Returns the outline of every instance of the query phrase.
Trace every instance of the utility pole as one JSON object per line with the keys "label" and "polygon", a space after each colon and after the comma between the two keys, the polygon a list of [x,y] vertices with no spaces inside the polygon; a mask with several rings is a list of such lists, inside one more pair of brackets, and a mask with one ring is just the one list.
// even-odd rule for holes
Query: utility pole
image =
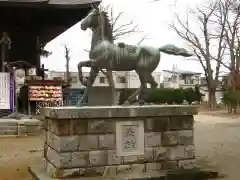
{"label": "utility pole", "polygon": [[66,66],[66,78],[67,84],[70,84],[70,75],[69,68],[70,54],[69,56],[70,50],[67,46],[66,44],[65,46],[65,52]]}
{"label": "utility pole", "polygon": [[65,43],[64,49],[65,47],[65,51],[66,67],[66,86],[64,88],[65,100],[65,104],[68,105],[69,105],[69,89],[70,91],[69,87],[71,82],[71,79],[69,69],[70,53],[70,49],[68,48],[66,44]]}

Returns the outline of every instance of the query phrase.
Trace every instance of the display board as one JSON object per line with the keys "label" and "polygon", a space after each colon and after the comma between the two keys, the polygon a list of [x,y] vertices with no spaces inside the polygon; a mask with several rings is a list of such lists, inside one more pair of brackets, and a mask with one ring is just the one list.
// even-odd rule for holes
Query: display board
{"label": "display board", "polygon": [[41,85],[43,86],[37,85],[33,85],[28,87],[29,89],[29,101],[62,101],[62,88],[61,86],[47,85]]}
{"label": "display board", "polygon": [[[52,81],[44,80],[45,81],[39,80],[41,81],[29,81],[28,84],[28,98],[29,102],[35,102],[36,104],[36,114],[39,114],[42,107],[46,107],[61,106],[63,105],[63,96],[62,87],[61,83]],[[31,111],[30,109],[29,112]]]}
{"label": "display board", "polygon": [[0,75],[0,109],[10,109],[11,104],[10,97],[10,73],[5,73],[1,72]]}

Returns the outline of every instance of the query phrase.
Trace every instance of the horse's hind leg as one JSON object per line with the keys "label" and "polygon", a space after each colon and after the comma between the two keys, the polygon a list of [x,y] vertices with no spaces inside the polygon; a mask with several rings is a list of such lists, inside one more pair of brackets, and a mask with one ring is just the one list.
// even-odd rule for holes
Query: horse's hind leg
{"label": "horse's hind leg", "polygon": [[146,79],[146,75],[143,74],[143,73],[136,71],[139,77],[140,82],[141,84],[140,88],[135,91],[130,97],[128,97],[127,101],[124,102],[124,105],[128,104],[132,104],[133,101],[136,97],[138,94],[138,101],[140,105],[143,105],[145,101],[146,97],[147,83],[146,85],[147,80]]}
{"label": "horse's hind leg", "polygon": [[144,74],[144,73],[136,71],[139,77],[139,78],[141,84],[139,92],[138,101],[140,105],[143,105],[145,101],[146,97],[147,83],[146,85],[147,80],[146,82],[146,78]]}
{"label": "horse's hind leg", "polygon": [[145,74],[145,76],[147,83],[149,83],[151,85],[151,89],[153,89],[157,88],[158,84],[155,80],[151,74],[152,73],[147,74],[149,73]]}

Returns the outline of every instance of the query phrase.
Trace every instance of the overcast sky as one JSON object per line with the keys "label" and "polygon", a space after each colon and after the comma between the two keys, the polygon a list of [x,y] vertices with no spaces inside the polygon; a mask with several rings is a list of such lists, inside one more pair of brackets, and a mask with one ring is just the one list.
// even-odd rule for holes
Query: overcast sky
{"label": "overcast sky", "polygon": [[[130,36],[125,36],[118,40],[130,44],[137,44],[143,35],[147,35],[149,38],[142,42],[142,45],[150,45],[155,47],[159,47],[166,44],[174,44],[180,47],[187,48],[187,43],[180,39],[174,32],[169,29],[168,23],[171,23],[174,17],[174,11],[183,17],[186,15],[187,7],[194,7],[198,4],[203,4],[207,0],[179,0],[175,2],[177,0],[161,0],[157,2],[151,2],[154,0],[103,0],[103,4],[107,5],[109,4],[113,5],[115,17],[120,12],[125,12],[118,24],[126,23],[132,20],[139,25],[139,28],[143,33],[134,34]],[[49,70],[64,71],[65,69],[64,44],[67,44],[70,49],[70,54],[71,58],[70,65],[71,71],[78,71],[76,66],[79,61],[88,60],[88,53],[83,49],[89,49],[91,40],[90,31],[82,31],[80,28],[80,22],[46,45],[46,49],[52,52],[52,55],[42,61]],[[193,71],[202,72],[201,66],[198,62],[186,60],[178,56],[173,56],[162,54],[160,63],[156,71],[160,71],[163,69],[167,69],[172,70],[173,64],[177,64],[179,70],[191,70]]]}

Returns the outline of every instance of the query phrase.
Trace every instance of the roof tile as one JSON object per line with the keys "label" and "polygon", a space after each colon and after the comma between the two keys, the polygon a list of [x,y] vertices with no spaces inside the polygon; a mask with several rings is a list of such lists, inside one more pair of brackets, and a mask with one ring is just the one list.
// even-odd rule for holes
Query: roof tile
{"label": "roof tile", "polygon": [[76,5],[85,4],[97,2],[101,2],[101,0],[0,0],[0,2],[18,3],[42,3],[40,2],[44,3],[59,5]]}

